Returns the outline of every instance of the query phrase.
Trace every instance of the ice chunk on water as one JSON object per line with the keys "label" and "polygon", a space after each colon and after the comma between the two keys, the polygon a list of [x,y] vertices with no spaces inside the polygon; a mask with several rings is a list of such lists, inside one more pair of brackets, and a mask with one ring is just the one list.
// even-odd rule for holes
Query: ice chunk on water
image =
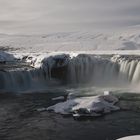
{"label": "ice chunk on water", "polygon": [[99,116],[103,114],[108,113],[112,111],[115,111],[120,109],[119,107],[114,105],[118,101],[117,97],[114,96],[109,94],[110,95],[101,95],[89,97],[83,97],[71,99],[66,100],[68,101],[58,103],[55,105],[48,107],[47,110],[52,110],[57,113],[64,114],[73,114],[73,116]]}
{"label": "ice chunk on water", "polygon": [[37,111],[42,112],[47,110],[47,109],[43,107],[44,108],[38,108]]}
{"label": "ice chunk on water", "polygon": [[104,91],[104,95],[109,95],[111,93],[108,91]]}

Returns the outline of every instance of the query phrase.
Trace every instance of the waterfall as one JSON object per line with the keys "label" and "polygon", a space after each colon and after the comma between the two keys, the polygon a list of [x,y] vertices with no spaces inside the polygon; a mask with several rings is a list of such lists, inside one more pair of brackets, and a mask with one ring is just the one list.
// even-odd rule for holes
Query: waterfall
{"label": "waterfall", "polygon": [[49,87],[51,81],[56,80],[63,84],[70,84],[74,85],[79,84],[90,84],[94,86],[121,86],[134,84],[138,84],[140,81],[140,63],[139,58],[136,58],[124,56],[100,56],[84,54],[80,54],[76,56],[72,57],[70,55],[64,54],[63,55],[59,55],[53,56],[43,59],[41,67],[28,70],[0,70],[0,90],[15,91],[25,91],[31,89],[43,89]]}
{"label": "waterfall", "polygon": [[17,91],[26,90],[31,88],[35,89],[36,88],[42,87],[47,85],[47,79],[44,72],[42,71],[44,70],[38,69],[35,69],[31,70],[25,70],[9,71],[0,71],[0,89],[11,91]]}
{"label": "waterfall", "polygon": [[72,83],[90,83],[94,85],[104,85],[102,86],[109,85],[107,86],[115,85],[135,84],[140,82],[140,63],[139,59],[135,58],[134,59],[130,59],[124,56],[114,57],[106,57],[90,55],[78,55],[78,56],[72,59],[71,60],[68,65],[68,80]]}
{"label": "waterfall", "polygon": [[118,81],[119,69],[120,67],[118,63],[111,62],[110,59],[106,59],[100,58],[94,56],[86,55],[80,55],[72,59],[68,65],[68,80],[72,83],[89,83],[89,82],[93,84],[93,85],[106,84],[112,84],[116,81]]}

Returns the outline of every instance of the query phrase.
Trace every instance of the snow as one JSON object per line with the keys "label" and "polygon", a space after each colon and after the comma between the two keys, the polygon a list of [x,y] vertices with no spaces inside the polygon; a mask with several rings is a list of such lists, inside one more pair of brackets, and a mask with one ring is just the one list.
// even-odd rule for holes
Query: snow
{"label": "snow", "polygon": [[117,140],[140,140],[140,135],[134,135],[136,136],[132,136],[124,137]]}
{"label": "snow", "polygon": [[115,111],[119,110],[119,107],[114,104],[118,102],[118,98],[110,94],[106,93],[103,95],[93,96],[89,97],[85,97],[73,98],[74,99],[69,98],[64,102],[56,103],[58,104],[48,107],[47,110],[49,111],[53,110],[54,112],[62,114],[73,114],[73,116],[101,116],[103,114],[110,113],[111,111]]}
{"label": "snow", "polygon": [[1,35],[0,38],[0,46],[10,46],[10,48],[14,48],[13,51],[25,53],[29,52],[34,53],[39,53],[56,52],[60,52],[67,51],[71,52],[80,51],[101,51],[122,50],[140,50],[140,32],[139,28],[135,29],[122,30],[122,32],[108,33],[97,33],[90,31],[92,32],[73,32],[57,33],[42,35]]}

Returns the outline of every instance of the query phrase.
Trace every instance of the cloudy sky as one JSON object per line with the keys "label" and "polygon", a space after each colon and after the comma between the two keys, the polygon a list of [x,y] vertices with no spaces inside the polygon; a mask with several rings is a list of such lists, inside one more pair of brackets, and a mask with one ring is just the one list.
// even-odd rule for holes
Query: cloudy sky
{"label": "cloudy sky", "polygon": [[70,31],[93,30],[91,31],[97,30],[95,31],[102,30],[112,30],[124,28],[131,26],[140,25],[140,0],[0,0],[0,33],[21,34],[36,34],[56,32]]}

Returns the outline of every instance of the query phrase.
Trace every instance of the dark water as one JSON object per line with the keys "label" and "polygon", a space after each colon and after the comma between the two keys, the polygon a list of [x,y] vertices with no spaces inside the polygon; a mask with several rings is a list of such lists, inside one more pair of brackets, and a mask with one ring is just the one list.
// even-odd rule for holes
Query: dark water
{"label": "dark water", "polygon": [[[102,117],[98,118],[75,120],[71,117],[66,117],[50,112],[45,111],[43,112],[38,112],[37,109],[41,107],[46,107],[57,102],[50,99],[59,95],[57,94],[66,96],[67,93],[65,92],[53,93],[49,92],[47,93],[25,94],[18,95],[9,93],[0,94],[0,140],[114,140],[121,137],[131,135],[140,134],[140,113],[137,108],[133,109],[133,107],[128,110],[124,110],[112,113]],[[126,101],[128,102],[133,97],[129,96]],[[120,103],[125,104],[125,101]],[[137,99],[134,103],[139,101]],[[122,101],[124,100],[122,95]],[[132,103],[131,106],[135,106]]]}

